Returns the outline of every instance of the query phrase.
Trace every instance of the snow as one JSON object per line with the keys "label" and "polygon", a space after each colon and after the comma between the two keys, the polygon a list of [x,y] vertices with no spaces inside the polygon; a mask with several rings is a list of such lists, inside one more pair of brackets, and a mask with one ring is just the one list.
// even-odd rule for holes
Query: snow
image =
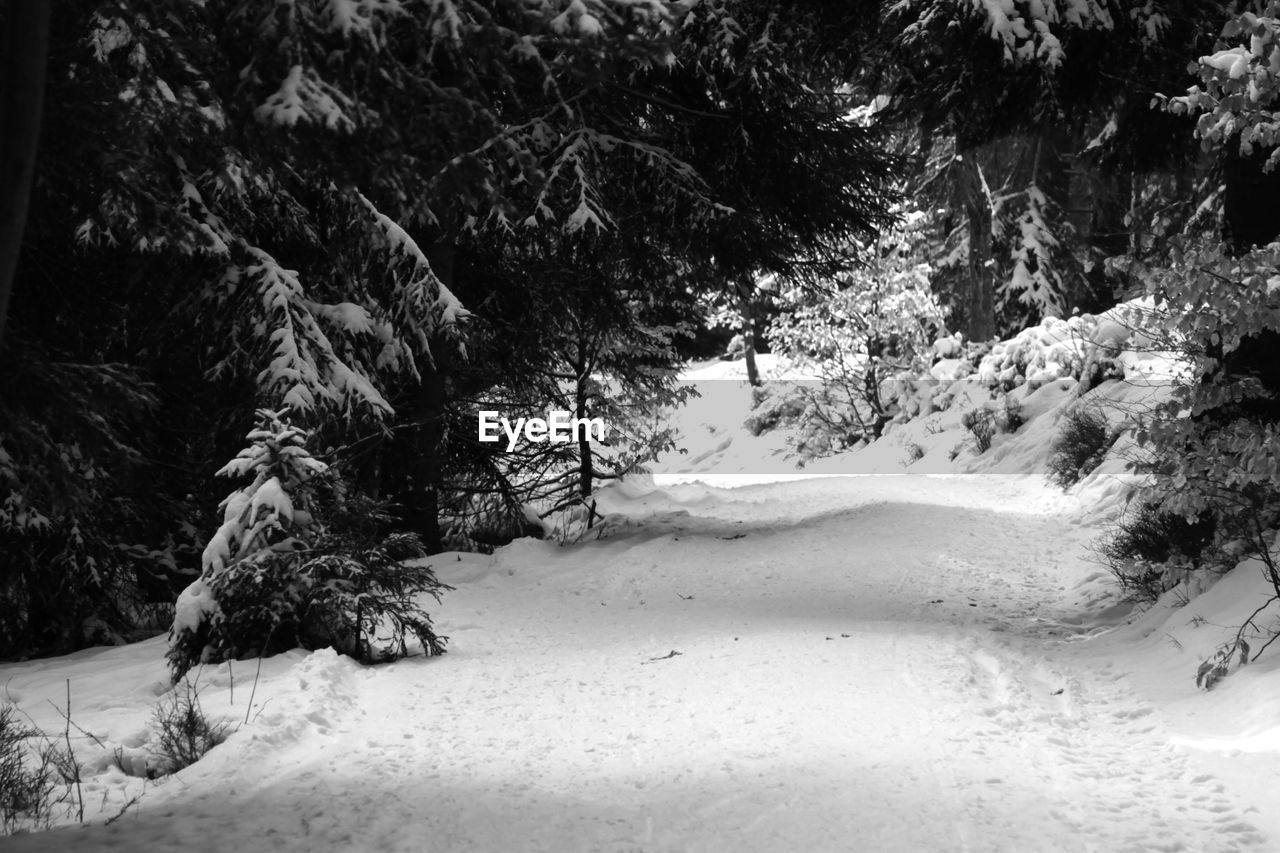
{"label": "snow", "polygon": [[[255,247],[246,247],[247,252],[258,262],[245,269],[248,276],[258,280],[258,296],[273,328],[268,336],[273,346],[271,362],[258,374],[258,381],[264,392],[296,411],[310,411],[323,404],[336,404],[348,409],[363,405],[379,413],[391,412],[391,406],[368,379],[349,369],[335,351],[331,342],[307,306],[316,304],[305,298],[305,290],[297,271],[284,268],[269,254]],[[333,312],[326,312],[327,319],[333,320]]]}
{"label": "snow", "polygon": [[[292,523],[294,510],[291,500],[277,477],[273,476],[264,481],[254,492],[251,499],[249,514],[250,519],[259,519],[263,514],[280,519],[279,523],[286,526]],[[259,511],[266,510],[265,514]]]}
{"label": "snow", "polygon": [[134,44],[135,39],[132,31],[127,22],[118,17],[108,18],[99,13],[95,13],[92,20],[92,30],[89,41],[92,46],[95,58],[99,62],[108,62],[111,53]]}
{"label": "snow", "polygon": [[[681,379],[687,381],[731,380],[742,381],[747,380],[747,369],[745,360],[716,360],[692,366],[681,374]],[[816,374],[809,372],[785,362],[772,354],[757,354],[755,357],[757,368],[762,379],[769,380],[792,380],[817,379]],[[682,416],[682,420],[689,419]]]}
{"label": "snow", "polygon": [[400,0],[327,0],[329,24],[329,29],[340,32],[345,36],[366,35],[375,29],[375,23],[383,19],[403,14],[403,7]]}
{"label": "snow", "polygon": [[255,109],[255,117],[262,123],[293,127],[300,122],[320,124],[331,130],[346,133],[354,131],[357,124],[350,114],[356,105],[350,98],[335,87],[323,80],[315,70],[298,65],[293,65],[276,91]]}
{"label": "snow", "polygon": [[[163,639],[0,667],[6,697],[44,729],[57,732],[69,682],[75,722],[100,740],[75,739],[92,827],[4,839],[6,850],[280,850],[761,851],[1216,851],[1276,849],[1280,819],[1270,800],[1280,777],[1280,652],[1270,653],[1206,693],[1193,684],[1197,664],[1229,637],[1266,589],[1257,565],[1245,564],[1185,603],[1172,593],[1141,613],[1124,604],[1087,548],[1128,493],[1116,456],[1068,494],[1045,485],[1042,466],[1059,419],[1074,405],[1097,405],[1115,419],[1163,394],[1168,384],[1116,379],[1083,393],[1069,377],[1014,387],[1026,423],[979,454],[969,447],[948,458],[962,436],[961,412],[989,401],[988,389],[974,381],[934,383],[926,393],[948,395],[951,406],[897,425],[876,444],[796,469],[781,435],[743,430],[751,399],[737,362],[715,362],[688,371],[705,394],[678,418],[689,452],[599,494],[603,522],[574,545],[524,539],[488,555],[451,553],[430,558],[441,579],[457,588],[430,610],[450,642],[448,655],[365,668],[328,650],[203,667],[197,678],[204,711],[237,727],[230,739],[192,767],[153,783],[139,777],[156,762],[152,709],[167,689]],[[1068,342],[1091,343],[1062,320],[1038,330],[1032,362]],[[807,381],[766,355],[760,368],[776,382]],[[1130,340],[1100,320],[1093,343]],[[925,444],[923,457],[904,465],[904,447]],[[102,825],[140,794],[119,820]]]}
{"label": "snow", "polygon": [[[414,275],[410,281],[401,283],[401,289],[410,295],[401,298],[408,300],[420,302],[422,307],[430,306],[432,327],[421,330],[419,334],[424,337],[438,330],[459,324],[469,317],[470,313],[450,290],[435,274],[425,254],[418,245],[400,225],[377,209],[375,205],[362,194],[357,194],[359,201],[372,215],[374,223],[382,234],[392,255],[406,258],[412,263]],[[422,326],[428,319],[420,314],[412,315],[413,322]],[[427,352],[430,348],[423,344],[423,351]]]}
{"label": "snow", "polygon": [[986,25],[992,38],[1003,43],[1006,61],[1035,59],[1050,67],[1060,64],[1064,55],[1062,43],[1052,29],[1064,22],[1074,28],[1097,27],[1111,29],[1114,23],[1108,10],[1095,0],[1030,0],[1024,3],[1016,3],[1012,0],[972,0],[972,4],[986,19]]}
{"label": "snow", "polygon": [[347,301],[329,305],[309,301],[305,301],[305,306],[312,314],[330,323],[350,335],[372,335],[374,331],[374,321],[368,310],[361,306]]}
{"label": "snow", "polygon": [[595,37],[601,35],[604,29],[599,20],[589,12],[585,4],[579,0],[570,0],[564,12],[550,20],[550,26],[553,31],[563,34],[570,34],[574,33],[585,38]]}
{"label": "snow", "polygon": [[205,622],[207,618],[218,611],[217,602],[212,596],[204,579],[202,578],[191,583],[179,596],[175,605],[175,612],[172,631],[176,634],[185,629],[194,632]]}
{"label": "snow", "polygon": [[1220,51],[1215,54],[1200,57],[1199,62],[1202,64],[1228,74],[1230,78],[1237,79],[1245,75],[1248,69],[1249,61],[1249,52],[1242,46]]}

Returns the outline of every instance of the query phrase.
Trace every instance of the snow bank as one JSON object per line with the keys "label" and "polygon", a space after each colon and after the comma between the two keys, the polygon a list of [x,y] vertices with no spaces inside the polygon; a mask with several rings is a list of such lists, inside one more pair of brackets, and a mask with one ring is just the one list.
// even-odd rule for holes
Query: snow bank
{"label": "snow bank", "polygon": [[[1042,477],[1063,418],[1077,406],[1105,413],[1120,438],[1102,465],[1073,489],[1075,514],[1105,521],[1121,510],[1137,482],[1125,467],[1137,452],[1131,434],[1137,419],[1165,399],[1172,382],[1186,370],[1173,354],[1155,349],[1159,318],[1149,298],[1127,302],[1101,314],[1051,318],[995,345],[966,347],[958,338],[943,338],[933,345],[936,360],[928,377],[898,380],[894,400],[895,416],[880,440],[848,451],[814,459],[802,459],[795,450],[795,432],[785,425],[752,435],[737,427],[750,414],[759,423],[763,409],[752,412],[754,401],[741,362],[713,362],[694,365],[681,376],[703,395],[679,414],[683,453],[667,455],[652,466],[655,484],[696,481],[727,487],[813,476],[926,474]],[[769,355],[759,357],[768,406],[779,408],[793,388],[813,379],[804,372]],[[988,449],[982,449],[965,420],[985,408],[996,426]]]}

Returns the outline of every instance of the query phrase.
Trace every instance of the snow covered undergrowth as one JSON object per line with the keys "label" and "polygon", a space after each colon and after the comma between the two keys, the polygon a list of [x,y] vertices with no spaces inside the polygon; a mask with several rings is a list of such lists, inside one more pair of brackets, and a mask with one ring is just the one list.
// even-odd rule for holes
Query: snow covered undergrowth
{"label": "snow covered undergrowth", "polygon": [[[298,653],[204,669],[198,677],[205,711],[239,725],[233,736],[195,765],[156,783],[123,772],[143,772],[156,741],[150,711],[167,685],[161,640],[0,668],[8,699],[46,730],[60,732],[69,679],[73,719],[101,742],[72,737],[88,774],[84,794],[94,826],[1,840],[6,850],[133,850],[960,851],[1267,850],[1280,848],[1280,816],[1270,802],[1280,741],[1280,676],[1269,654],[1205,694],[1193,684],[1196,665],[1232,632],[1263,587],[1255,567],[1243,566],[1182,607],[1172,594],[1144,613],[1131,612],[1087,548],[1127,490],[1116,455],[1066,495],[1044,483],[1047,445],[1075,396],[1072,382],[1048,379],[1020,400],[1026,423],[981,453],[966,444],[962,404],[899,425],[872,447],[805,467],[803,477],[726,489],[691,480],[721,476],[738,483],[781,478],[782,466],[751,470],[780,437],[741,430],[751,400],[746,387],[724,383],[725,396],[683,416],[691,453],[667,463],[667,473],[610,487],[600,497],[606,522],[573,547],[522,539],[490,556],[451,553],[432,558],[441,580],[456,587],[433,612],[451,643],[448,655],[365,669],[330,652]],[[1089,393],[1128,405],[1155,392],[1133,380],[1103,384]],[[138,793],[142,797],[108,827],[100,825]],[[919,441],[932,442],[914,462],[904,449]],[[809,476],[824,465],[852,477]]]}

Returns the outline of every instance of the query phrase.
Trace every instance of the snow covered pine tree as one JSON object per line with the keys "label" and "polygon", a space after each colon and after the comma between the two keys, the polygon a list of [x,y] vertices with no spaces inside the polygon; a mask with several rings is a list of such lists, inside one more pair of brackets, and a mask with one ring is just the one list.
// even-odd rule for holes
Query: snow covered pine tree
{"label": "snow covered pine tree", "polygon": [[436,598],[449,587],[437,581],[429,565],[403,562],[425,556],[421,543],[415,535],[397,534],[375,541],[349,534],[331,533],[316,515],[329,468],[306,450],[307,433],[286,421],[287,410],[274,411],[258,410],[259,423],[247,436],[251,443],[217,473],[222,476],[254,478],[222,501],[223,521],[204,549],[201,575],[178,598],[167,656],[175,682],[196,664],[263,655],[298,646],[311,649],[329,646],[368,663],[408,655],[407,635],[412,635],[427,655],[443,654],[447,638],[437,636],[415,597],[424,592]]}

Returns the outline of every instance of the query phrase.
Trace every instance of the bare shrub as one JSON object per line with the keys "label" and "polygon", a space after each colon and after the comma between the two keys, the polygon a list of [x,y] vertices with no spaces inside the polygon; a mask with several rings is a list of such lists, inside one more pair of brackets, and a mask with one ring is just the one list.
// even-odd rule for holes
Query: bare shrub
{"label": "bare shrub", "polygon": [[58,784],[58,758],[56,751],[41,732],[19,720],[13,706],[0,707],[0,835],[10,835],[18,832],[45,830],[51,825],[55,811],[64,804],[68,792]]}
{"label": "bare shrub", "polygon": [[195,763],[213,748],[226,740],[233,730],[228,722],[211,722],[202,709],[196,685],[185,679],[158,705],[153,714],[158,734],[158,749],[166,773],[174,773]]}

